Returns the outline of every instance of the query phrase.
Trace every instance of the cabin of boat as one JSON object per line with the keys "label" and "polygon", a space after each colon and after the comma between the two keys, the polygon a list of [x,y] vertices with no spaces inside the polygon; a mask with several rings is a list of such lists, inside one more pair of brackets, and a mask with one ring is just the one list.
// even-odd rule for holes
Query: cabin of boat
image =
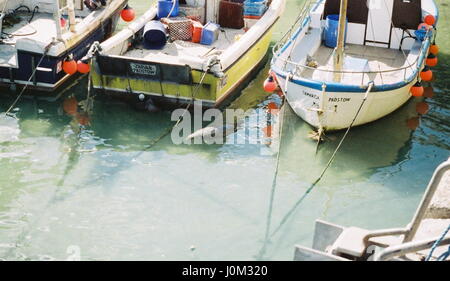
{"label": "cabin of boat", "polygon": [[1,33],[0,46],[0,85],[12,88],[21,87],[28,84],[27,88],[46,91],[54,90],[71,77],[62,70],[62,63],[70,54],[76,60],[85,56],[91,44],[96,41],[101,41],[109,37],[114,31],[120,12],[129,0],[109,0],[102,6],[95,10],[89,10],[81,0],[0,0],[0,29]]}
{"label": "cabin of boat", "polygon": [[[150,49],[145,47],[143,43],[143,35],[146,24],[157,19],[157,7],[153,7],[125,29],[100,45],[100,51],[95,58],[95,65],[93,69],[92,78],[94,88],[101,89],[106,93],[132,101],[137,101],[145,96],[145,102],[161,108],[170,108],[183,106],[190,103],[194,100],[201,101],[205,108],[221,106],[232,99],[235,94],[264,61],[270,44],[273,27],[284,9],[285,0],[262,1],[266,4],[266,10],[260,17],[248,19],[244,17],[241,26],[231,27],[220,24],[224,17],[224,13],[228,13],[231,26],[242,17],[242,4],[229,1],[198,1],[197,7],[180,2],[179,9],[186,14],[173,18],[163,18],[164,21],[174,21],[199,16],[199,23],[204,25],[204,29],[208,24],[215,23],[220,25],[216,40],[207,44],[195,43],[191,40],[171,39],[160,49]],[[234,6],[235,10],[227,10],[226,5]],[[169,36],[172,37],[169,23]]]}
{"label": "cabin of boat", "polygon": [[[428,49],[435,35],[435,29],[430,28],[423,37],[417,34],[417,29],[427,15],[432,15],[437,23],[438,15],[437,8],[433,0],[371,0],[367,1],[347,0],[346,19],[344,23],[343,54],[340,64],[335,63],[339,49],[337,44],[339,15],[341,11],[341,0],[320,0],[311,2],[309,7],[304,9],[301,19],[293,29],[274,49],[274,58],[272,62],[272,70],[291,107],[299,116],[311,125],[322,130],[336,130],[347,128],[352,122],[356,112],[368,91],[368,98],[354,124],[359,125],[376,120],[396,110],[410,98],[410,88],[420,79],[419,74],[428,55]],[[374,85],[369,90],[369,84]]]}

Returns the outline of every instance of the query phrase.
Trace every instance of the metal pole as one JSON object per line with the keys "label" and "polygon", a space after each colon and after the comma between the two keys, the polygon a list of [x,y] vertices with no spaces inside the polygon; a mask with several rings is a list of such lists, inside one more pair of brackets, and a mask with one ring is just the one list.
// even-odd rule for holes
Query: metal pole
{"label": "metal pole", "polygon": [[341,0],[340,10],[339,17],[339,27],[338,32],[337,45],[335,49],[334,60],[334,69],[338,71],[335,73],[334,78],[335,82],[340,82],[342,74],[339,72],[342,70],[344,58],[345,30],[346,24],[347,12],[348,0]]}
{"label": "metal pole", "polygon": [[[433,245],[440,237],[437,237],[432,239],[420,241],[415,241],[386,248],[374,257],[374,261],[380,261],[387,260],[391,259],[395,257],[403,256],[409,253],[412,253],[423,250],[430,249]],[[442,240],[440,245],[446,245],[450,244],[450,237],[447,237]]]}
{"label": "metal pole", "polygon": [[69,19],[69,24],[70,30],[71,32],[75,32],[76,19],[75,15],[74,4],[73,0],[67,0],[68,15]]}
{"label": "metal pole", "polygon": [[59,0],[55,0],[55,9],[53,15],[55,23],[56,30],[57,36],[57,40],[63,41],[62,40],[62,31],[60,21],[61,16],[60,11],[60,5]]}

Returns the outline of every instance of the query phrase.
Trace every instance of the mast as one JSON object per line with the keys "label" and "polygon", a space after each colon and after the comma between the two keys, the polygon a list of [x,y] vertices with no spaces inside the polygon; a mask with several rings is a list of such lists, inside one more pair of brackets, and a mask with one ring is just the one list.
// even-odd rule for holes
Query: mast
{"label": "mast", "polygon": [[335,82],[340,82],[342,74],[338,71],[342,71],[344,60],[344,52],[345,34],[346,22],[347,14],[348,0],[341,0],[340,6],[339,21],[338,32],[337,45],[334,51],[334,70],[339,72],[335,72],[334,77]]}

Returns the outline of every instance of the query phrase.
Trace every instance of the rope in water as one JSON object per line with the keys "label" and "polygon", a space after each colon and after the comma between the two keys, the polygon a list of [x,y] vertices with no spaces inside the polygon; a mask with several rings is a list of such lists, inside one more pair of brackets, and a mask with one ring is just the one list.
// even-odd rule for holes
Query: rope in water
{"label": "rope in water", "polygon": [[[446,230],[442,233],[441,237],[434,243],[428,255],[425,260],[425,261],[429,261],[431,259],[432,255],[435,250],[440,244],[450,230],[450,223]],[[450,255],[450,245],[448,249],[448,250],[437,258],[437,261],[443,261],[449,257]]]}
{"label": "rope in water", "polygon": [[9,108],[5,111],[5,115],[9,115],[11,111],[15,106],[20,99],[27,88],[32,78],[34,77],[37,70],[39,66],[42,62],[47,54],[50,45],[46,47],[44,52],[38,63],[32,72],[32,73],[24,87],[23,87],[21,91]]}
{"label": "rope in water", "polygon": [[[373,82],[370,82],[362,102],[359,107],[353,119],[342,138],[334,151],[327,164],[324,168],[319,176],[310,186],[295,204],[282,219],[280,223],[274,231],[269,236],[272,237],[278,232],[287,221],[297,208],[320,181],[332,163],[336,155],[354,124],[361,111],[362,108],[367,100],[368,95],[371,91],[373,87]],[[277,157],[277,162],[274,177],[277,178],[279,165],[279,157]],[[272,189],[274,189],[274,185],[276,185],[276,179],[274,179],[273,182]],[[280,154],[280,151],[277,152]]]}

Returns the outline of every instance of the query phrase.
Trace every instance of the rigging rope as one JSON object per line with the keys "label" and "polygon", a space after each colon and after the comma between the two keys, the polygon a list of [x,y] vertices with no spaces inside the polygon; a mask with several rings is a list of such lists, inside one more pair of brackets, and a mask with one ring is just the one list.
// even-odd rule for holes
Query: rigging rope
{"label": "rigging rope", "polygon": [[[429,261],[431,258],[433,253],[438,246],[445,237],[450,230],[450,223],[446,230],[442,233],[441,237],[434,243],[428,255],[425,260],[425,261]],[[437,261],[442,261],[444,260],[450,256],[450,247],[449,245],[449,249],[444,253],[437,258]]]}
{"label": "rigging rope", "polygon": [[[325,173],[332,163],[336,155],[358,117],[363,106],[367,100],[368,95],[371,91],[373,87],[374,83],[370,82],[362,102],[359,107],[352,121],[346,131],[332,155],[327,164],[324,168],[319,176],[310,186],[295,204],[282,219],[280,223],[274,231],[270,235],[271,238],[278,232],[287,221],[297,208],[320,181],[323,177]],[[276,179],[278,172],[278,162],[276,165],[276,171],[274,176]],[[276,185],[276,181],[274,178],[274,182]],[[280,160],[277,158],[277,162]]]}

